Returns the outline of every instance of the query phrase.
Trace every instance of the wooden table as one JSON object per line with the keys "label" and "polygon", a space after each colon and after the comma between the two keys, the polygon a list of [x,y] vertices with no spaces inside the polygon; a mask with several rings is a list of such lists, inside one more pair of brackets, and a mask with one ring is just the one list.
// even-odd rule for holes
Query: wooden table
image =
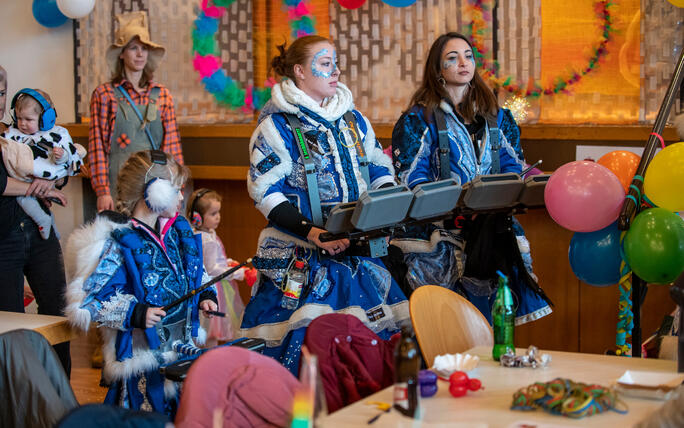
{"label": "wooden table", "polygon": [[[430,398],[421,399],[421,419],[416,421],[402,416],[394,410],[381,416],[371,427],[507,427],[518,421],[527,421],[559,428],[568,426],[603,427],[631,426],[662,405],[663,401],[641,399],[622,396],[623,401],[628,405],[629,412],[624,415],[611,411],[580,419],[574,419],[549,414],[541,410],[527,412],[510,410],[513,394],[520,388],[538,381],[546,382],[558,377],[568,378],[578,382],[593,383],[610,386],[627,370],[635,370],[676,373],[676,361],[647,359],[549,351],[553,361],[545,368],[506,368],[493,361],[490,347],[476,347],[467,352],[480,357],[479,366],[468,375],[481,380],[485,390],[470,392],[464,397],[454,398],[448,393],[448,382],[438,381],[438,393]],[[338,411],[324,419],[324,427],[366,426],[368,420],[380,412],[373,406],[367,405],[368,400],[392,403],[392,386]],[[518,348],[518,355],[525,351]]]}
{"label": "wooden table", "polygon": [[43,335],[48,341],[52,345],[72,340],[79,336],[78,331],[70,327],[66,317],[46,315],[19,313],[0,311],[0,334],[17,329],[28,329],[36,331]]}

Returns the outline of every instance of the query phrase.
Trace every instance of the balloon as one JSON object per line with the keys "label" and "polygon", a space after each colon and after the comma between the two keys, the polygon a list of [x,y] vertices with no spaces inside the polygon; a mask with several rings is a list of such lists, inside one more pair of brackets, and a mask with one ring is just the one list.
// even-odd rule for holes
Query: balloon
{"label": "balloon", "polygon": [[57,6],[56,0],[34,0],[32,6],[32,10],[34,17],[38,23],[48,28],[54,28],[62,25],[67,21],[67,17],[62,14]]}
{"label": "balloon", "polygon": [[651,208],[640,213],[633,221],[624,239],[624,250],[626,259],[635,274],[647,282],[654,284],[667,284],[675,280],[684,271],[684,220],[677,215],[663,208]]}
{"label": "balloon", "polygon": [[347,9],[355,9],[360,7],[367,1],[365,0],[337,0],[339,4],[343,7]]}
{"label": "balloon", "polygon": [[618,177],[626,193],[627,193],[641,158],[639,155],[629,151],[618,150],[618,151],[609,152],[600,158],[597,163],[606,167]]}
{"label": "balloon", "polygon": [[649,164],[644,177],[644,192],[649,199],[658,206],[673,212],[678,211],[684,211],[684,142],[679,142],[667,146],[654,157]]}
{"label": "balloon", "polygon": [[84,17],[88,15],[93,9],[95,5],[95,0],[57,0],[57,4],[59,9],[63,14],[69,18],[74,19],[79,19]]}
{"label": "balloon", "polygon": [[668,0],[668,2],[675,6],[680,8],[684,8],[684,0]]}
{"label": "balloon", "polygon": [[605,167],[590,161],[575,161],[566,164],[557,169],[551,176],[545,188],[544,196],[546,207],[550,215],[558,224],[567,229],[577,232],[593,232],[604,228],[611,224],[618,217],[625,195],[621,184],[617,177]]}
{"label": "balloon", "polygon": [[404,7],[409,6],[416,2],[416,0],[381,0],[385,3],[393,7]]}
{"label": "balloon", "polygon": [[591,285],[598,286],[605,286],[619,283],[621,258],[620,253],[620,232],[617,227],[617,221],[609,226],[597,231],[586,233],[577,232],[572,237],[569,249],[569,259],[571,267],[577,278]]}

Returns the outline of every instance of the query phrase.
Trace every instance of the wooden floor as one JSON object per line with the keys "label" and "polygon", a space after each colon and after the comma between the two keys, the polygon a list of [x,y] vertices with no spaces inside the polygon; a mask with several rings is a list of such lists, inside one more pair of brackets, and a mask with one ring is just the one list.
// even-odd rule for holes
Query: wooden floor
{"label": "wooden floor", "polygon": [[71,385],[77,399],[80,404],[93,403],[102,403],[108,389],[99,386],[100,380],[101,369],[93,369],[91,366],[91,356],[96,343],[94,337],[94,332],[92,328],[88,336],[84,335],[71,342],[71,354],[72,362]]}

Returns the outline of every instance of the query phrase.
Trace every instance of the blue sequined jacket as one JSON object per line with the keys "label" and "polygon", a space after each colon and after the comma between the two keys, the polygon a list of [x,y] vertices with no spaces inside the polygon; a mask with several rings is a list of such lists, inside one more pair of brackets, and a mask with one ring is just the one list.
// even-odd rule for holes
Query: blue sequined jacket
{"label": "blue sequined jacket", "polygon": [[[401,116],[394,128],[392,136],[392,145],[394,165],[402,182],[412,188],[421,183],[439,180],[440,175],[439,164],[439,147],[437,128],[432,115],[427,119],[423,106],[415,106]],[[450,154],[451,176],[461,184],[465,184],[477,176],[491,174],[491,145],[489,135],[489,129],[485,126],[485,136],[481,146],[480,157],[477,159],[471,138],[465,126],[454,113],[450,104],[443,100],[439,107],[444,111],[450,144]],[[509,110],[500,110],[499,117],[500,141],[501,147],[499,154],[501,172],[515,172],[520,173],[524,164],[524,160],[519,141],[519,130]]]}
{"label": "blue sequined jacket", "polygon": [[[257,207],[267,218],[272,209],[287,200],[307,218],[312,218],[304,166],[292,132],[283,113],[295,114],[302,123],[302,133],[308,141],[316,169],[316,175],[324,222],[331,208],[338,203],[356,201],[367,187],[358,164],[353,130],[345,121],[343,115],[350,110],[355,116],[359,133],[358,137],[365,150],[369,163],[370,188],[376,189],[387,183],[395,183],[391,160],[383,153],[368,119],[354,108],[351,92],[342,83],[338,83],[337,93],[321,107],[303,92],[289,79],[274,86],[271,99],[262,112],[259,124],[250,141],[250,166],[247,184],[248,190]],[[278,283],[282,278],[295,246],[311,247],[304,237],[299,237],[270,223],[259,238],[259,248],[253,264],[263,273]]]}
{"label": "blue sequined jacket", "polygon": [[[78,229],[70,237],[64,254],[68,280],[66,313],[72,324],[86,331],[91,321],[96,322],[102,331],[104,360],[103,379],[110,384],[158,367],[178,358],[169,346],[162,346],[156,328],[135,328],[132,318],[138,304],[156,307],[167,304],[201,285],[204,277],[200,236],[194,234],[188,222],[182,217],[171,218],[164,226],[159,239],[148,228],[134,220],[118,221],[105,215],[99,215],[94,221]],[[168,311],[162,322],[164,326],[181,322],[189,337],[202,339],[203,333],[199,326],[198,302],[215,292],[205,291]],[[166,343],[185,337],[168,337]]]}

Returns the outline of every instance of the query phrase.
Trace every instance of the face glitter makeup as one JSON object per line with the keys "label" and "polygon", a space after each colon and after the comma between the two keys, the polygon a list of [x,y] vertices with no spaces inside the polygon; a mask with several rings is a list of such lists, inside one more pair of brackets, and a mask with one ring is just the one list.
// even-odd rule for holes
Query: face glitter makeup
{"label": "face glitter makeup", "polygon": [[314,55],[311,65],[312,73],[315,76],[321,78],[330,78],[334,74],[337,69],[336,60],[337,59],[335,50],[333,53],[332,60],[325,60],[320,64],[318,63],[320,59],[330,54],[329,53],[328,49],[322,49]]}

